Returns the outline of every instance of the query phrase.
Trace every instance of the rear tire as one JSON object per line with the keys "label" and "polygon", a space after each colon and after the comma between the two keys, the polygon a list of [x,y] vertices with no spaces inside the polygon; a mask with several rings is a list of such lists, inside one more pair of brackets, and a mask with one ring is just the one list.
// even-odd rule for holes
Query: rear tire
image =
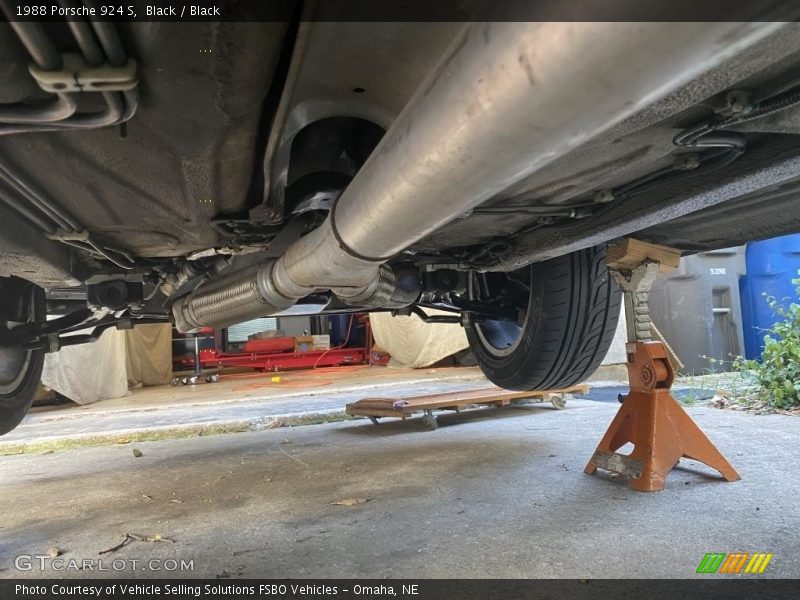
{"label": "rear tire", "polygon": [[0,435],[4,435],[14,429],[22,420],[30,408],[37,391],[41,378],[44,361],[44,352],[40,350],[32,350],[25,367],[18,374],[20,378],[17,385],[6,389],[6,393],[0,394]]}
{"label": "rear tire", "polygon": [[519,301],[517,321],[492,321],[470,322],[466,328],[469,344],[483,373],[495,384],[505,389],[522,391],[564,388],[583,381],[595,371],[605,356],[613,338],[620,312],[621,292],[605,266],[605,247],[598,247],[580,251],[521,269],[504,280],[498,278],[498,274],[474,274],[470,283],[470,296],[473,301],[488,300],[498,293],[498,286],[518,285],[530,288]]}
{"label": "rear tire", "polygon": [[[29,409],[36,394],[41,377],[44,361],[44,350],[25,350],[19,347],[9,346],[0,346],[0,435],[7,433],[15,428],[22,420]],[[0,279],[0,294],[8,294],[4,299],[8,305],[16,305],[14,295],[19,290],[31,296],[27,309],[27,321],[42,319],[45,312],[45,303],[43,289],[18,280]],[[1,316],[0,328],[7,327],[8,314]],[[3,312],[12,312],[6,305]],[[11,318],[16,321],[19,315]]]}

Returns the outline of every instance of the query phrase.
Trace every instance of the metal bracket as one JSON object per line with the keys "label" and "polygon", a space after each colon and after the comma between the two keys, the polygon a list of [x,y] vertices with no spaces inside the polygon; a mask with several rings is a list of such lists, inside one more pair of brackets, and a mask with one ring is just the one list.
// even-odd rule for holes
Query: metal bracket
{"label": "metal bracket", "polygon": [[226,243],[233,243],[243,245],[247,245],[252,244],[257,245],[266,243],[277,235],[279,227],[251,221],[244,219],[223,219],[211,221],[211,224],[215,231],[221,235],[226,241]]}
{"label": "metal bracket", "polygon": [[49,334],[44,338],[45,346],[45,353],[53,353],[57,352],[61,349],[60,338],[58,334]]}
{"label": "metal bracket", "polygon": [[611,269],[612,275],[623,290],[626,314],[626,324],[629,343],[651,340],[651,321],[648,302],[649,295],[652,285],[659,273],[660,263],[647,259],[632,270],[625,270]]}
{"label": "metal bracket", "polygon": [[63,68],[56,71],[44,70],[35,65],[29,65],[29,72],[43,90],[52,93],[129,91],[133,89],[138,85],[137,66],[135,60],[129,59],[124,67],[113,67],[106,65],[91,67],[84,60],[82,56],[77,54],[67,53],[62,56]]}
{"label": "metal bracket", "polygon": [[73,232],[68,232],[62,229],[58,229],[53,233],[48,233],[44,235],[49,239],[57,241],[79,241],[84,242],[89,240],[90,234],[85,230]]}

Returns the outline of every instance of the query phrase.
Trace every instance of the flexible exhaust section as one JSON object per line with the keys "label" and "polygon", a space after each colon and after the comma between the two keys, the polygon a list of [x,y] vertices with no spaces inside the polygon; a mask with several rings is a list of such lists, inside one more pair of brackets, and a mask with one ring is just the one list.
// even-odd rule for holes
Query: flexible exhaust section
{"label": "flexible exhaust section", "polygon": [[226,327],[260,316],[272,314],[288,308],[294,304],[295,300],[283,297],[272,287],[271,278],[272,262],[253,265],[205,284],[200,293],[192,294],[190,302],[178,302],[172,307],[177,329],[182,332],[195,331],[205,326]]}
{"label": "flexible exhaust section", "polygon": [[550,23],[493,22],[468,24],[428,79],[422,84],[320,227],[294,243],[279,260],[209,283],[173,305],[177,329],[188,333],[202,326],[222,327],[233,322],[268,315],[315,291],[330,289],[342,300],[363,307],[390,307],[413,303],[418,291],[398,286],[385,262],[417,241],[558,158],[778,29],[781,23]]}

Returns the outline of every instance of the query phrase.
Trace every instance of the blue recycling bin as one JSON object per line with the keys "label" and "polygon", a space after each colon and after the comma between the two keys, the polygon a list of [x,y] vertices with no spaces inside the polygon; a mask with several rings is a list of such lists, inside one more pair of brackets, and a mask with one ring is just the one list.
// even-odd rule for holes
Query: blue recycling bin
{"label": "blue recycling bin", "polygon": [[764,297],[764,293],[777,299],[780,303],[787,305],[792,302],[799,302],[795,286],[791,281],[797,278],[800,267],[800,233],[747,244],[745,257],[746,273],[739,281],[744,336],[745,356],[749,359],[759,359],[764,346],[763,341],[765,331],[773,325],[778,317],[770,307]]}

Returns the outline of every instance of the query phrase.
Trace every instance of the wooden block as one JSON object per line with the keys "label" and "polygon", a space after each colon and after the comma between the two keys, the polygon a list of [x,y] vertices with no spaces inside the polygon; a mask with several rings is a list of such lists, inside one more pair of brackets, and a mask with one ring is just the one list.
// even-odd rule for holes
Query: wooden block
{"label": "wooden block", "polygon": [[619,242],[609,245],[607,250],[606,261],[609,268],[630,270],[635,268],[645,260],[659,261],[659,273],[668,273],[678,267],[681,255],[679,250],[630,238],[627,238]]}

